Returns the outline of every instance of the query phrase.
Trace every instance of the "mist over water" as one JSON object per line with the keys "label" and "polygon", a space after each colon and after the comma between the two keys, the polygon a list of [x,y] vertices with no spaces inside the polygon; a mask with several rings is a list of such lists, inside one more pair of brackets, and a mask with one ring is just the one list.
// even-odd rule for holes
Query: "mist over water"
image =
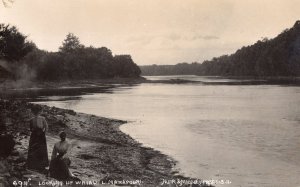
{"label": "mist over water", "polygon": [[[61,100],[62,97],[49,98],[54,100],[40,103],[74,110],[80,112],[95,114],[100,116],[116,118],[131,121],[121,127],[120,129],[145,145],[153,147],[171,156],[179,162],[176,168],[185,175],[201,179],[218,179],[231,180],[233,184],[220,186],[300,186],[300,87],[270,86],[266,85],[236,86],[189,84],[142,84],[137,86],[114,88],[112,93],[101,93],[82,95],[80,99],[70,100]],[[214,81],[216,79],[191,76],[184,76],[183,79]],[[151,79],[166,79],[175,77],[151,77]]]}

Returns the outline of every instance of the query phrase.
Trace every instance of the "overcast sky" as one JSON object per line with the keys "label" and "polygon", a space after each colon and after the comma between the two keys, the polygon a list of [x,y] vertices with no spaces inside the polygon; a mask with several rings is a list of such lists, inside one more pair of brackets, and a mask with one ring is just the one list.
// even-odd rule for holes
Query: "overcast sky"
{"label": "overcast sky", "polygon": [[296,20],[300,19],[300,0],[16,0],[7,8],[0,6],[0,22],[14,25],[31,40],[36,43],[39,48],[51,51],[57,51],[67,33],[71,32],[78,36],[84,45],[99,47],[105,46],[112,50],[113,54],[131,54],[134,60],[138,65],[153,64],[174,64],[182,62],[201,62],[225,54],[233,53],[242,46],[252,44],[263,37],[273,38],[286,28],[292,27]]}

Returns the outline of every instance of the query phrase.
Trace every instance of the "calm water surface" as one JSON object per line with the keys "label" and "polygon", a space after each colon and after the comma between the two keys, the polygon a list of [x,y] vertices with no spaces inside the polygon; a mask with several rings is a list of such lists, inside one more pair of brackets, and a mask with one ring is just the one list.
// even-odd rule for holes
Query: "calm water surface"
{"label": "calm water surface", "polygon": [[[145,145],[153,147],[171,156],[178,161],[177,170],[186,175],[201,179],[218,179],[231,180],[231,185],[216,185],[220,186],[271,186],[289,186],[293,187],[300,186],[300,87],[272,86],[265,85],[239,86],[188,84],[142,84],[137,86],[114,88],[111,93],[102,93],[82,95],[80,99],[60,101],[55,100],[63,98],[58,96],[46,98],[53,100],[40,103],[74,110],[80,112],[88,113],[106,117],[128,120],[131,122],[124,125],[120,129]],[[233,80],[208,78],[192,76],[184,76],[183,79],[195,80],[228,82]],[[175,78],[179,77],[146,77],[154,80]]]}

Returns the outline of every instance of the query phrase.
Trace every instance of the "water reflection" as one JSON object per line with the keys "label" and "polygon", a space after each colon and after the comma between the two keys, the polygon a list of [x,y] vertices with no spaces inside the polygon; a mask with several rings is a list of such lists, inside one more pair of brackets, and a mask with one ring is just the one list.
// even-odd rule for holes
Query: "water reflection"
{"label": "water reflection", "polygon": [[264,85],[240,86],[185,84],[180,85],[160,84],[143,84],[132,87],[120,87],[112,88],[111,92],[105,92],[82,95],[80,99],[60,101],[48,101],[43,103],[48,105],[71,109],[82,112],[108,117],[133,121],[121,127],[121,129],[148,146],[154,147],[165,153],[170,155],[179,161],[178,166],[183,174],[204,179],[229,179],[233,182],[231,186],[296,186],[300,184],[300,140],[300,123],[299,119],[300,113],[300,87],[288,87]]}

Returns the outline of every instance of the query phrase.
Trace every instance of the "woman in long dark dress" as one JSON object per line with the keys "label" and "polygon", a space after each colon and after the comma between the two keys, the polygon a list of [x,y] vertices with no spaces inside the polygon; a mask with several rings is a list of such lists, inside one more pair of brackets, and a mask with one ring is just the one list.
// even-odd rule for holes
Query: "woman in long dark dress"
{"label": "woman in long dark dress", "polygon": [[46,167],[49,165],[49,161],[48,156],[46,138],[45,133],[47,132],[48,126],[48,125],[44,117],[40,116],[39,113],[41,109],[36,106],[32,110],[32,111],[35,115],[35,117],[31,120],[30,125],[31,134],[29,144],[27,163],[27,168],[39,171],[44,172]]}
{"label": "woman in long dark dress", "polygon": [[69,158],[68,154],[70,150],[71,146],[66,140],[66,134],[65,132],[61,132],[59,135],[61,140],[55,144],[53,150],[50,165],[49,172],[50,170],[50,177],[52,177],[58,180],[71,180],[74,178],[69,170],[69,167],[71,162]]}

